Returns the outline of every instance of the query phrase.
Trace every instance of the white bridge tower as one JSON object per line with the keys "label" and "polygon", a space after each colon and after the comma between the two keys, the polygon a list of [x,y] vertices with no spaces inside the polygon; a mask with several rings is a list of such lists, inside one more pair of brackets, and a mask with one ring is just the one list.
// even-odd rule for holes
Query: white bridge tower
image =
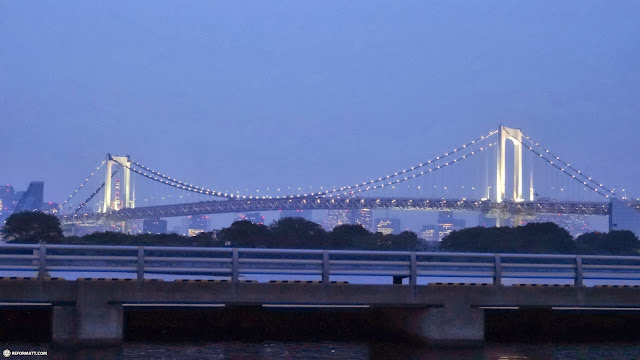
{"label": "white bridge tower", "polygon": [[524,201],[523,197],[522,162],[522,134],[521,129],[510,128],[500,125],[498,133],[497,161],[496,184],[496,193],[495,202],[499,203],[506,199],[506,177],[505,154],[506,143],[508,139],[513,142],[514,148],[513,186],[513,196],[510,200],[517,202]]}
{"label": "white bridge tower", "polygon": [[105,213],[111,210],[117,210],[117,205],[112,198],[112,168],[114,164],[118,164],[123,167],[124,175],[124,193],[125,197],[124,204],[124,208],[135,208],[135,200],[132,196],[131,181],[131,162],[129,156],[112,156],[111,154],[107,154],[107,162],[103,203],[102,208],[102,212]]}

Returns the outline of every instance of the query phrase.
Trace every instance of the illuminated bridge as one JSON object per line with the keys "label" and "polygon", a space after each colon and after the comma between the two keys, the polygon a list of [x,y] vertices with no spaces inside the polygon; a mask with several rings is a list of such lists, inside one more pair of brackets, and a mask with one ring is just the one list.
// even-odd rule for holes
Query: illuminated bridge
{"label": "illuminated bridge", "polygon": [[[624,194],[604,185],[573,166],[517,129],[500,126],[498,130],[493,131],[450,151],[402,169],[350,185],[321,187],[268,187],[255,192],[214,189],[196,185],[164,174],[126,156],[109,156],[80,185],[62,205],[62,221],[68,223],[92,221],[117,221],[210,214],[239,213],[253,211],[375,209],[438,211],[475,211],[500,219],[522,216],[531,217],[539,214],[601,216],[638,209],[639,205],[628,202]],[[512,173],[507,176],[507,154],[514,162],[508,166]],[[612,228],[618,223],[610,221]],[[523,175],[528,172],[528,179]]]}

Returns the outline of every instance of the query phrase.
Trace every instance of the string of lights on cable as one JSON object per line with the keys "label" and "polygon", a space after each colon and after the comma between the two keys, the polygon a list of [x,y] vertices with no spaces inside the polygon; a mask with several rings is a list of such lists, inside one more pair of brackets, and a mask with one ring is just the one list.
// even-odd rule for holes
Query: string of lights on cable
{"label": "string of lights on cable", "polygon": [[[538,148],[543,149],[544,153],[543,153],[524,143],[519,141],[520,144],[554,167],[584,186],[607,198],[611,197],[606,192],[609,192],[613,195],[613,191],[609,191],[608,189],[594,181],[589,177],[587,177],[578,170],[572,167],[567,163],[563,161],[552,153],[538,145]],[[547,154],[553,157],[568,168],[570,171],[558,165],[554,160],[548,159],[545,155]],[[518,141],[516,137],[506,131],[508,135],[512,137],[516,141]],[[586,181],[578,179],[580,176],[587,179]],[[599,191],[598,188],[603,188],[605,192]],[[578,173],[578,178],[575,174],[571,173],[571,171]],[[595,186],[590,185],[587,181],[592,182]],[[533,141],[523,134],[524,137],[533,142]]]}
{"label": "string of lights on cable", "polygon": [[604,189],[608,193],[615,197],[615,189],[610,189],[606,187],[601,183],[598,182],[591,177],[585,174],[568,163],[560,159],[561,158],[549,150],[544,148],[540,144],[529,137],[523,134],[524,137],[533,144],[547,154],[563,164],[563,165],[577,173],[577,176],[582,178],[594,184],[598,187]]}
{"label": "string of lights on cable", "polygon": [[103,160],[99,166],[92,172],[69,197],[65,200],[61,206],[62,209],[87,183],[97,172],[106,162],[106,160]]}
{"label": "string of lights on cable", "polygon": [[[456,164],[462,160],[470,158],[472,156],[489,149],[496,145],[496,143],[490,143],[488,146],[481,147],[477,150],[473,151],[467,155],[464,155],[455,159],[444,164],[433,167],[416,174],[392,181],[387,182],[386,184],[376,185],[369,187],[363,189],[361,188],[356,191],[351,191],[339,190],[342,191],[341,195],[345,195],[352,194],[357,192],[359,193],[381,188],[385,186],[393,185],[417,178],[424,175],[431,173],[446,167]],[[324,197],[331,196],[334,194],[326,194],[321,196]]]}
{"label": "string of lights on cable", "polygon": [[[487,139],[499,131],[495,130],[453,150],[429,160],[410,167],[386,176],[373,179],[349,186],[345,186],[338,188],[334,186],[332,190],[308,194],[314,196],[323,196],[355,189],[359,189],[363,187],[367,187],[365,191],[377,188],[378,186],[371,187],[371,185],[386,181],[413,171],[415,171],[438,161],[442,161],[448,157],[453,155],[460,151]],[[478,152],[476,151],[452,161],[446,163],[445,165],[434,168],[436,170],[466,158]],[[411,178],[424,175],[434,170],[429,168],[429,170],[420,172],[419,175],[413,175]],[[402,181],[398,180],[394,182],[387,182],[386,185],[409,180],[406,176]],[[485,150],[482,147],[480,151]],[[305,194],[301,196],[309,196]],[[490,148],[493,145],[489,145]]]}

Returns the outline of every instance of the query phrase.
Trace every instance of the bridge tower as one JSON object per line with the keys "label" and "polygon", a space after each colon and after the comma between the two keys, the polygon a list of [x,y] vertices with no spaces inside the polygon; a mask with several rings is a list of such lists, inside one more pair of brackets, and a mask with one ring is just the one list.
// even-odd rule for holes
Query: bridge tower
{"label": "bridge tower", "polygon": [[500,125],[498,133],[497,161],[496,182],[496,203],[501,203],[506,198],[506,168],[505,163],[506,143],[508,139],[514,143],[514,157],[513,180],[513,196],[511,200],[518,202],[523,201],[522,160],[522,134],[521,129],[510,128]]}
{"label": "bridge tower", "polygon": [[135,208],[134,200],[131,196],[131,172],[130,174],[131,162],[129,156],[112,156],[111,154],[107,154],[107,163],[105,180],[104,195],[102,210],[103,214],[111,210],[116,210],[115,205],[116,205],[112,200],[112,168],[114,164],[120,164],[124,169],[124,196],[125,194],[124,208]]}

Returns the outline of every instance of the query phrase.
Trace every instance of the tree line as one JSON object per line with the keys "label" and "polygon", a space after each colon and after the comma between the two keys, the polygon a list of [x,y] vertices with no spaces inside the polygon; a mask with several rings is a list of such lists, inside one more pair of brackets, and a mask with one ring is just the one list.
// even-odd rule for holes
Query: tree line
{"label": "tree line", "polygon": [[134,235],[112,232],[99,232],[82,236],[63,236],[59,220],[54,216],[34,211],[10,215],[1,231],[3,238],[11,243],[31,243],[101,245],[166,246],[265,248],[296,248],[362,250],[435,251],[509,253],[605,254],[614,255],[638,255],[640,251],[640,241],[633,232],[625,230],[606,233],[594,232],[583,234],[574,239],[566,230],[553,223],[532,223],[518,227],[474,227],[452,232],[437,244],[430,244],[418,238],[415,233],[408,231],[397,234],[372,233],[359,225],[340,225],[327,232],[319,224],[300,218],[282,218],[267,226],[245,220],[237,221],[215,233],[204,232],[192,237],[175,234],[140,234]]}
{"label": "tree line", "polygon": [[253,248],[291,248],[363,250],[397,250],[420,251],[424,250],[424,242],[419,239],[415,233],[407,231],[397,234],[372,233],[359,225],[339,225],[331,231],[326,231],[318,224],[302,218],[282,218],[268,226],[253,223],[247,220],[237,221],[215,233],[211,232],[204,232],[192,237],[175,234],[128,234],[113,232],[98,232],[82,236],[63,236],[59,221],[55,216],[36,212],[27,212],[11,215],[2,230],[4,239],[13,243],[33,243],[44,242],[50,244],[162,246],[230,247]]}
{"label": "tree line", "polygon": [[452,232],[440,242],[440,251],[463,252],[520,253],[575,254],[628,255],[638,255],[640,251],[640,242],[637,236],[632,232],[627,230],[611,231],[607,233],[597,232],[591,232],[580,235],[574,239],[566,230],[553,223],[531,223],[517,227],[474,227]]}

